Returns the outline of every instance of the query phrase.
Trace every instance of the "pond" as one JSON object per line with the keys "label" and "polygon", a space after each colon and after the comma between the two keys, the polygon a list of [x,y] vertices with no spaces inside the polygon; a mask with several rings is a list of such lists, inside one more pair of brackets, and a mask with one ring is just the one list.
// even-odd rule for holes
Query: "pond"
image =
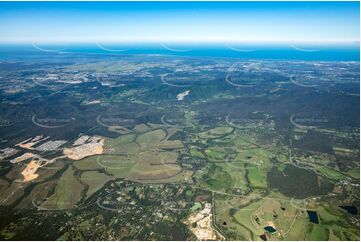
{"label": "pond", "polygon": [[267,241],[267,237],[266,234],[262,234],[261,236],[260,234],[260,238],[264,241]]}
{"label": "pond", "polygon": [[263,228],[268,232],[273,233],[277,231],[276,229],[271,226],[267,226]]}
{"label": "pond", "polygon": [[314,211],[307,210],[308,215],[311,222],[317,224],[319,223],[318,216],[316,212]]}
{"label": "pond", "polygon": [[358,214],[358,210],[356,206],[352,205],[353,206],[338,206],[341,208],[345,210],[349,213],[353,215],[357,215]]}

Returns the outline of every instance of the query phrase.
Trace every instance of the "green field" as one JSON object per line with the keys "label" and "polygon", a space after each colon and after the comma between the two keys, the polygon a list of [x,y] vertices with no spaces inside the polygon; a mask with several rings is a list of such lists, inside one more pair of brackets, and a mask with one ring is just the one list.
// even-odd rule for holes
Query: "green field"
{"label": "green field", "polygon": [[92,194],[96,192],[101,188],[103,187],[105,183],[113,179],[113,178],[103,173],[101,173],[97,171],[90,171],[82,173],[80,179],[89,186],[87,191],[86,194],[86,198],[89,198]]}
{"label": "green field", "polygon": [[67,209],[75,207],[77,203],[81,198],[81,193],[84,189],[84,187],[75,176],[74,169],[70,166],[64,173],[58,181],[53,195],[49,197],[49,199],[40,206],[47,209]]}

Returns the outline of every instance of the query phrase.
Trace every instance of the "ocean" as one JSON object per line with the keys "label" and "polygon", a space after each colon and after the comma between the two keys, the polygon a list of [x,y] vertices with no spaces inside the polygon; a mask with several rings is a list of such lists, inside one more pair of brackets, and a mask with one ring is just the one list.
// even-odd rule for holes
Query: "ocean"
{"label": "ocean", "polygon": [[253,59],[276,60],[290,60],[313,61],[360,61],[360,48],[359,43],[334,45],[328,44],[301,45],[289,44],[219,44],[221,43],[213,44],[206,43],[194,44],[155,43],[115,44],[105,44],[101,43],[85,44],[41,44],[34,43],[30,44],[0,44],[0,59],[5,60],[16,56],[24,58],[35,58],[39,55],[62,55],[79,53],[111,55],[161,55],[178,56],[228,58]]}

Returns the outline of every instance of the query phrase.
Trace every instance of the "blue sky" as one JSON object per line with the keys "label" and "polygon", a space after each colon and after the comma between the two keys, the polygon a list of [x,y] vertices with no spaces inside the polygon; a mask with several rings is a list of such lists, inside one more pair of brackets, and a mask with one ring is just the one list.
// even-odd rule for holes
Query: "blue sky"
{"label": "blue sky", "polygon": [[359,2],[105,2],[0,2],[0,42],[124,42],[205,42],[276,42],[280,41],[291,42],[340,42],[359,41],[360,29],[360,23]]}

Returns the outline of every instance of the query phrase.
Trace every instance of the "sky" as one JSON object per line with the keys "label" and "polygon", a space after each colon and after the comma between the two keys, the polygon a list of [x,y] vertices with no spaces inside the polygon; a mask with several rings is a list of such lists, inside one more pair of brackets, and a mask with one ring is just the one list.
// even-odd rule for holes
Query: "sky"
{"label": "sky", "polygon": [[314,42],[352,42],[359,41],[360,31],[360,2],[0,2],[0,42],[5,43],[31,42],[35,43],[84,42],[191,42]]}

